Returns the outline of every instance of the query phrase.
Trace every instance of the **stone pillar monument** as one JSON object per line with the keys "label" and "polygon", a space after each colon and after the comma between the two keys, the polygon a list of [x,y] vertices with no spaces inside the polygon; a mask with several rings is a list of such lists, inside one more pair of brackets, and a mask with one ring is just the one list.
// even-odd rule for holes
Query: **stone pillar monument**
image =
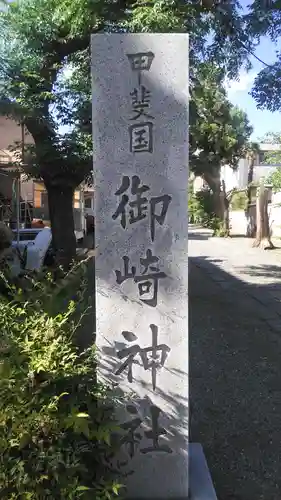
{"label": "stone pillar monument", "polygon": [[93,122],[96,240],[96,290],[97,344],[100,351],[100,375],[117,384],[127,396],[128,402],[120,423],[122,430],[122,454],[131,473],[126,478],[127,496],[134,499],[188,499],[188,214],[188,52],[188,34],[98,34],[92,36]]}

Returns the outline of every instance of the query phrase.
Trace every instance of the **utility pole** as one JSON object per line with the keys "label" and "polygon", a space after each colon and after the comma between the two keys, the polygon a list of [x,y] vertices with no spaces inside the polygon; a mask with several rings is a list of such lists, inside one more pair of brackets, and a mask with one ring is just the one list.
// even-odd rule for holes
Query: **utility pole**
{"label": "utility pole", "polygon": [[17,245],[19,245],[19,240],[20,240],[19,236],[20,224],[20,174],[21,173],[17,172],[16,187],[16,220],[17,238]]}
{"label": "utility pole", "polygon": [[[19,170],[17,174],[16,189],[16,211],[17,233],[17,245],[19,245],[20,237],[20,227],[21,205],[21,173]],[[22,164],[24,164],[24,122],[21,122],[21,154]]]}

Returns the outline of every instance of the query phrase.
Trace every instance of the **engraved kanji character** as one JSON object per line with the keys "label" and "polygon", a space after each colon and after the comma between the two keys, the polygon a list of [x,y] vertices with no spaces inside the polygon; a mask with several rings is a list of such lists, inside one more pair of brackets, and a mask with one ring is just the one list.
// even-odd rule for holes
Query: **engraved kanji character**
{"label": "engraved kanji character", "polygon": [[149,51],[150,52],[144,52],[132,54],[127,54],[131,67],[132,71],[140,71],[144,70],[149,71],[153,60],[154,56],[153,52]]}
{"label": "engraved kanji character", "polygon": [[136,417],[131,420],[129,420],[120,425],[123,430],[127,431],[126,435],[122,437],[120,445],[127,445],[129,455],[132,459],[136,450],[142,438],[141,433],[136,431],[140,426],[142,422],[141,418],[138,415],[137,410],[134,405],[127,405],[126,408],[130,415],[137,415]]}
{"label": "engraved kanji character", "polygon": [[154,117],[145,112],[149,107],[150,103],[150,97],[151,93],[145,86],[141,85],[140,88],[135,88],[130,94],[132,97],[133,112],[136,114],[130,119],[132,120],[137,120],[142,116],[144,116],[150,119],[154,119],[152,118]]}
{"label": "engraved kanji character", "polygon": [[145,435],[147,438],[152,440],[152,445],[144,448],[140,449],[141,452],[145,454],[151,452],[161,452],[172,453],[172,449],[166,444],[159,444],[159,437],[167,434],[167,431],[162,427],[160,427],[158,422],[161,411],[157,406],[151,404],[150,409],[152,424],[151,430],[145,431]]}
{"label": "engraved kanji character", "polygon": [[135,282],[138,283],[139,293],[141,298],[145,294],[149,293],[153,286],[153,295],[151,298],[141,299],[142,302],[153,307],[157,307],[158,291],[158,287],[159,279],[167,277],[166,273],[160,271],[159,268],[152,265],[158,262],[159,258],[153,255],[149,248],[146,252],[146,258],[141,258],[140,261],[141,264],[144,268],[143,272],[139,275],[134,277]]}
{"label": "engraved kanji character", "polygon": [[145,122],[143,123],[138,123],[134,124],[129,127],[130,147],[130,152],[135,153],[147,152],[152,153],[153,151],[153,122]]}
{"label": "engraved kanji character", "polygon": [[148,191],[149,187],[146,185],[141,185],[140,178],[136,175],[132,176],[131,189],[131,194],[137,198],[129,204],[129,198],[127,194],[124,194],[128,189],[130,185],[130,180],[128,176],[123,176],[122,183],[121,187],[116,191],[115,195],[123,195],[116,211],[112,217],[115,221],[121,214],[121,224],[124,229],[126,228],[126,207],[128,203],[131,208],[129,211],[129,223],[131,224],[136,222],[145,218],[147,214],[148,200],[146,197],[142,196],[144,192]]}
{"label": "engraved kanji character", "polygon": [[[156,383],[157,371],[163,367],[166,361],[170,348],[165,344],[158,344],[158,327],[152,323],[150,326],[152,333],[152,345],[144,348],[142,348],[137,344],[135,344],[130,347],[122,349],[116,353],[120,360],[125,359],[125,360],[116,372],[116,376],[122,373],[128,368],[127,380],[131,383],[133,380],[133,364],[137,364],[135,359],[138,355],[141,360],[143,368],[146,371],[151,369],[152,385],[153,390],[156,391]],[[132,341],[127,332],[122,332],[123,337],[130,342],[133,342],[136,336],[132,337]]]}

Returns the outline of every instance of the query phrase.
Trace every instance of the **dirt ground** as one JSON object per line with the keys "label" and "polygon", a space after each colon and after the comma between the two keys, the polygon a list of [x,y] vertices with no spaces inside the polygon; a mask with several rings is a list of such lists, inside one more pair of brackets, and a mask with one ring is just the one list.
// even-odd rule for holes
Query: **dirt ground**
{"label": "dirt ground", "polygon": [[[189,331],[190,347],[190,374],[191,424],[190,437],[192,442],[200,442],[203,446],[217,494],[219,500],[281,500],[281,454],[280,450],[281,428],[281,265],[280,251],[275,254],[264,252],[252,254],[252,249],[239,241],[230,239],[219,242],[198,230],[190,233],[189,259],[190,293],[189,297],[190,325]],[[241,267],[245,270],[238,274]]]}

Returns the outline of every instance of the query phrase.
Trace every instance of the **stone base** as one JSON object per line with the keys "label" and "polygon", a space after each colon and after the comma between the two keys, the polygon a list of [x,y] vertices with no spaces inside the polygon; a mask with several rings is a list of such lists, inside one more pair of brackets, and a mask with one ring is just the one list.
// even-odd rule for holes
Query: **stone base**
{"label": "stone base", "polygon": [[216,493],[214,489],[211,477],[201,444],[197,443],[190,443],[189,446],[189,500],[217,500]]}

